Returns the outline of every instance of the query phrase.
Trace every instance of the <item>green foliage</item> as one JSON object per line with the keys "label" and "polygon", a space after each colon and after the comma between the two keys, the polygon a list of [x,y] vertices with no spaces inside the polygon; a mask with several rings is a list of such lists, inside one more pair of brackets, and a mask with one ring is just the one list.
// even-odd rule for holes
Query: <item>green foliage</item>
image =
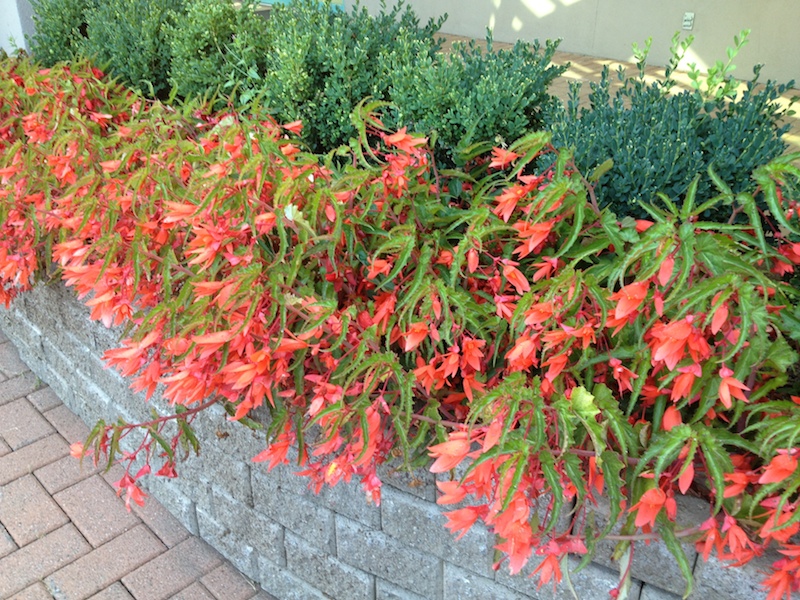
{"label": "green foliage", "polygon": [[85,46],[87,54],[114,75],[140,90],[158,96],[164,96],[169,89],[168,77],[171,59],[171,53],[165,25],[175,22],[177,16],[183,12],[184,0],[103,0],[90,8],[87,13],[87,40]]}
{"label": "green foliage", "polygon": [[86,14],[90,7],[94,4],[94,0],[31,0],[31,5],[34,12],[33,19],[35,26],[35,34],[29,41],[33,55],[45,66],[49,67],[60,61],[66,61],[71,60],[81,53],[81,48],[86,36]]}
{"label": "green foliage", "polygon": [[[138,458],[161,467],[154,475],[174,478],[178,444],[197,450],[198,441],[190,427],[192,417],[217,402],[245,425],[261,406],[270,412],[266,447],[253,461],[285,464],[294,446],[314,489],[357,478],[375,501],[380,498],[379,466],[402,456],[406,464],[430,464],[431,473],[460,472],[459,478],[439,477],[440,504],[473,502],[446,514],[450,531],[466,531],[480,518],[499,541],[495,549],[515,574],[534,552],[552,570],[573,554],[590,554],[621,520],[621,594],[627,585],[633,544],[660,536],[690,582],[692,566],[680,546],[683,539],[743,565],[772,543],[785,553],[765,585],[800,575],[800,562],[790,538],[800,529],[798,452],[800,403],[785,386],[798,360],[798,291],[785,277],[800,265],[797,219],[800,152],[757,167],[753,194],[736,193],[714,173],[720,193],[702,202],[698,177],[676,203],[664,195],[665,210],[648,206],[649,222],[621,219],[588,203],[589,190],[568,153],[554,148],[547,132],[532,133],[459,169],[436,170],[423,139],[387,130],[374,112],[382,103],[361,104],[352,118],[360,137],[333,158],[299,150],[289,127],[229,111],[207,114],[196,102],[176,110],[107,80],[85,60],[46,71],[24,57],[0,62],[0,300],[6,304],[55,266],[106,325],[126,325],[128,337],[104,358],[149,395],[158,391],[177,411],[140,424],[100,423],[74,452],[110,464],[118,457],[127,471],[117,484],[131,502],[143,502]],[[677,499],[690,493],[709,500],[710,514],[687,524]],[[743,223],[708,223],[701,218],[708,209],[741,216]],[[611,509],[607,527],[597,528],[592,517],[602,494]],[[121,441],[138,426],[145,432],[137,451],[124,453]],[[755,197],[763,197],[770,214],[755,210]],[[777,243],[766,244],[765,222]]]}
{"label": "green foliage", "polygon": [[410,51],[432,58],[440,46],[434,36],[446,18],[430,20],[423,28],[412,10],[401,2],[389,11],[383,6],[380,14],[374,17],[356,4],[350,13],[332,9],[330,1],[321,3],[314,0],[297,0],[289,5],[275,5],[267,25],[272,46],[262,92],[264,106],[280,120],[285,122],[301,119],[304,124],[304,138],[314,150],[324,151],[348,142],[355,132],[350,116],[356,105],[367,96],[385,101],[396,75],[385,68],[389,64],[407,64],[411,59]]}
{"label": "green foliage", "polygon": [[494,51],[490,33],[487,38],[488,47],[485,53],[473,42],[455,45],[451,54],[431,56],[418,52],[411,63],[392,62],[387,69],[393,73],[391,99],[396,108],[386,123],[395,128],[404,126],[427,135],[434,133],[438,149],[446,150],[449,158],[458,160],[457,153],[476,142],[489,141],[496,145],[504,145],[541,126],[542,109],[555,100],[547,93],[548,86],[566,70],[566,66],[551,65],[559,41],[547,41],[543,49],[538,41],[532,44],[520,41],[511,49]]}
{"label": "green foliage", "polygon": [[186,14],[167,30],[172,56],[170,82],[181,97],[208,96],[218,92],[225,96],[233,96],[236,101],[246,103],[251,99],[253,90],[260,86],[265,69],[269,44],[265,21],[253,11],[259,5],[258,0],[248,0],[238,7],[229,0],[191,0],[186,9]]}
{"label": "green foliage", "polygon": [[[746,34],[736,40],[736,47],[728,50],[729,62],[715,64],[704,79],[692,64],[690,75],[694,89],[675,94],[672,74],[691,43],[691,39],[679,43],[677,36],[673,39],[672,58],[663,79],[650,83],[645,80],[644,71],[649,42],[643,51],[635,47],[640,73],[629,78],[622,68],[618,73],[620,87],[612,94],[612,79],[607,68],[589,96],[590,108],[579,108],[580,84],[573,85],[568,106],[557,108],[547,116],[555,143],[573,148],[578,168],[587,173],[611,157],[614,166],[598,181],[595,191],[600,205],[610,207],[615,214],[642,217],[647,214],[638,202],[663,206],[656,193],[664,193],[673,201],[677,200],[699,174],[697,199],[701,204],[718,192],[707,172],[709,166],[734,193],[749,191],[756,187],[749,174],[757,167],[781,155],[786,147],[781,138],[790,125],[780,123],[786,111],[775,102],[793,83],[779,85],[770,81],[763,85],[758,84],[759,67],[741,95],[737,98],[737,83],[730,78],[733,58],[746,41]],[[724,211],[702,215],[711,219],[721,219]]]}

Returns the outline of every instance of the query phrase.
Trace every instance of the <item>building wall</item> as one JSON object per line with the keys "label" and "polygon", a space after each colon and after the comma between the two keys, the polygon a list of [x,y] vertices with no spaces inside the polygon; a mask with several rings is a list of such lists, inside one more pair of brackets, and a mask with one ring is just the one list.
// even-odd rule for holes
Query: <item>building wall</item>
{"label": "building wall", "polygon": [[17,5],[17,0],[0,0],[0,47],[7,52],[10,53],[19,48],[25,48],[25,38],[20,16],[20,11]]}
{"label": "building wall", "polygon": [[[648,37],[654,38],[649,63],[663,66],[669,59],[670,41],[675,32],[681,30],[684,12],[695,12],[694,29],[682,33],[695,35],[691,58],[701,67],[726,58],[726,48],[733,45],[733,37],[743,29],[751,29],[750,42],[736,60],[738,78],[748,79],[755,63],[765,63],[762,76],[785,82],[791,79],[800,80],[800,36],[796,32],[800,17],[800,3],[795,0],[769,0],[763,3],[747,0],[611,0],[470,0],[407,0],[424,21],[447,12],[449,17],[442,30],[448,33],[483,38],[487,27],[493,30],[495,41],[505,41],[562,38],[560,50],[619,60],[631,60],[631,45],[635,42],[641,46]],[[362,0],[371,11],[379,11],[380,0]]]}

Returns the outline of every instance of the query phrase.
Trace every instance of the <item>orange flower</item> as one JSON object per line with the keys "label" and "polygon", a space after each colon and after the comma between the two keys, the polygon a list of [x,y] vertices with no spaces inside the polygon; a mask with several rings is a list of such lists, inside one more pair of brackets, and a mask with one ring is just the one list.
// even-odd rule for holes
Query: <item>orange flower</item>
{"label": "orange flower", "polygon": [[501,169],[506,167],[519,157],[520,155],[502,148],[496,148],[498,147],[492,149],[492,160],[490,163],[489,167]]}
{"label": "orange flower", "polygon": [[748,399],[743,392],[751,389],[732,376],[734,372],[726,367],[722,367],[718,373],[722,379],[719,388],[719,398],[725,408],[730,409],[732,405],[731,396],[747,403]]}
{"label": "orange flower", "polygon": [[622,288],[617,292],[611,295],[609,299],[618,301],[614,315],[615,319],[622,319],[627,317],[631,314],[637,312],[647,295],[649,282],[635,282]]}
{"label": "orange flower", "polygon": [[641,527],[646,525],[653,527],[658,514],[664,506],[667,500],[666,495],[660,488],[654,488],[645,492],[641,497],[638,503],[631,507],[631,511],[637,511],[635,522],[635,527]]}
{"label": "orange flower", "polygon": [[772,459],[762,475],[758,480],[758,484],[766,484],[780,482],[790,477],[796,472],[798,465],[797,459],[787,453],[778,454]]}

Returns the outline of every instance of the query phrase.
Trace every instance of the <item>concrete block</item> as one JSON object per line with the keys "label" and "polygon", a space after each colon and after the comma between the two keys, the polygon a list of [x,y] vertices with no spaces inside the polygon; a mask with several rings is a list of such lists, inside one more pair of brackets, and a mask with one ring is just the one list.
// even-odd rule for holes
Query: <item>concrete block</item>
{"label": "concrete block", "polygon": [[463,600],[485,600],[490,598],[494,600],[526,600],[526,597],[510,589],[498,584],[492,579],[480,576],[475,573],[455,566],[449,563],[444,563],[444,598]]}
{"label": "concrete block", "polygon": [[442,563],[441,559],[413,549],[380,531],[370,529],[359,523],[338,515],[336,519],[336,533],[337,555],[340,560],[360,569],[396,584],[425,598],[433,600],[441,598],[442,588]]}
{"label": "concrete block", "polygon": [[299,536],[287,531],[285,541],[287,567],[291,572],[307,582],[312,584],[326,594],[338,600],[374,600],[374,593],[375,585],[373,576],[347,565],[333,556],[318,549]]}
{"label": "concrete block", "polygon": [[289,572],[287,568],[275,564],[265,559],[259,558],[260,584],[263,590],[281,600],[330,600],[330,597],[324,594],[318,589]]}
{"label": "concrete block", "polygon": [[639,600],[681,600],[681,596],[666,591],[654,586],[647,584],[643,584]]}
{"label": "concrete block", "polygon": [[[648,543],[640,542],[635,545],[631,570],[632,577],[649,583],[666,591],[681,595],[685,592],[686,585],[677,563],[665,544],[661,540]],[[675,498],[678,504],[677,525],[689,526],[701,523],[709,517],[709,508],[706,502],[698,498],[679,496]],[[594,562],[617,571],[618,567],[611,559],[617,541],[605,540],[597,544]],[[608,507],[606,498],[601,498],[601,503],[596,510],[597,528],[603,528],[607,522]],[[692,544],[688,543],[682,545],[690,564],[694,564],[698,556]],[[614,529],[614,534],[619,531],[621,524]]]}
{"label": "concrete block", "polygon": [[376,581],[376,600],[423,600],[425,598],[379,578]]}
{"label": "concrete block", "polygon": [[782,557],[778,554],[770,552],[741,567],[726,567],[724,563],[712,555],[706,563],[699,557],[695,570],[695,587],[691,596],[691,600],[763,600],[767,597],[767,593],[761,584],[764,579],[764,573],[768,572],[772,563]]}
{"label": "concrete block", "polygon": [[253,507],[253,494],[251,486],[250,464],[240,459],[222,454],[213,449],[214,440],[200,437],[202,445],[205,441],[205,446],[201,446],[201,456],[191,456],[176,466],[179,476],[208,485],[215,489],[224,491],[247,507]]}
{"label": "concrete block", "polygon": [[250,578],[258,578],[259,573],[258,564],[258,553],[245,541],[232,536],[230,531],[220,524],[204,509],[198,507],[197,512],[198,525],[201,537],[218,551],[240,571]]}
{"label": "concrete block", "polygon": [[[593,600],[597,598],[609,598],[609,592],[617,586],[619,579],[619,572],[612,570],[592,562],[580,571],[575,572],[581,561],[578,557],[569,557],[569,573],[563,573],[564,578],[560,584],[554,587],[552,582],[539,588],[539,574],[531,576],[540,563],[542,559],[534,554],[519,574],[511,575],[505,562],[496,573],[495,579],[497,583],[512,589],[528,598],[539,600],[576,600],[566,582],[567,576],[579,600]],[[638,580],[633,580],[629,600],[637,599],[642,585]]]}
{"label": "concrete block", "polygon": [[319,548],[331,554],[335,554],[334,525],[333,512],[301,496],[294,494],[291,487],[287,490],[280,477],[254,470],[252,474],[252,485],[255,510],[280,524]]}
{"label": "concrete block", "polygon": [[493,578],[492,561],[494,540],[485,527],[478,522],[461,539],[457,541],[445,527],[446,517],[442,514],[448,510],[390,487],[386,487],[382,494],[381,512],[383,531],[403,543],[489,578]]}
{"label": "concrete block", "polygon": [[279,565],[285,564],[284,539],[284,527],[255,510],[245,506],[235,499],[215,490],[212,494],[213,514],[216,523],[228,532],[228,538],[252,546],[259,555]]}
{"label": "concrete block", "polygon": [[392,486],[409,494],[431,502],[435,502],[436,498],[435,476],[426,469],[416,469],[409,471],[405,469],[400,461],[395,461],[391,463],[380,465],[377,471],[378,476],[384,484]]}
{"label": "concrete block", "polygon": [[181,491],[178,485],[172,485],[175,481],[166,481],[160,478],[154,478],[150,477],[143,481],[143,487],[148,491],[177,518],[185,528],[194,535],[199,535],[199,528],[197,516],[197,504],[195,500]]}

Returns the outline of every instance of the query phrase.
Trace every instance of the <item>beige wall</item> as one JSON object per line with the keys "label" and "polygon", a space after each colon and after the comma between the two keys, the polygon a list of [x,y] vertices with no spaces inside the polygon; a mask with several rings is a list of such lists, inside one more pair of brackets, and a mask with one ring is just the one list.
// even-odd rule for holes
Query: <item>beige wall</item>
{"label": "beige wall", "polygon": [[9,53],[18,48],[25,48],[25,41],[23,31],[16,0],[0,0],[0,46]]}
{"label": "beige wall", "polygon": [[[746,27],[752,30],[749,43],[736,60],[738,78],[748,79],[755,63],[765,63],[762,76],[785,82],[792,78],[800,81],[800,1],[793,0],[583,0],[408,0],[410,4],[424,20],[447,12],[449,17],[443,28],[444,32],[483,38],[487,27],[492,27],[495,40],[511,42],[521,39],[563,38],[560,50],[626,61],[632,57],[631,43],[642,44],[647,37],[654,38],[649,63],[662,66],[668,59],[671,37],[681,28],[683,12],[695,12],[694,29],[690,33],[695,35],[692,60],[703,66],[725,58],[726,47],[733,45],[733,36]],[[379,0],[361,0],[371,10],[379,10]]]}

